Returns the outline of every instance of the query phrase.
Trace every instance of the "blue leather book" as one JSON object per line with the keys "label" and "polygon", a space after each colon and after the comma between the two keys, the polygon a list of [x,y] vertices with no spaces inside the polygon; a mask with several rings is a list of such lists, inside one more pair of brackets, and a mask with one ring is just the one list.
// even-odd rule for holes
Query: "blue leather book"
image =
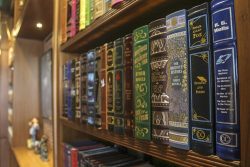
{"label": "blue leather book", "polygon": [[164,144],[168,144],[169,142],[168,116],[169,112],[169,96],[167,90],[167,63],[168,63],[166,35],[166,18],[161,18],[150,23],[149,26],[150,50],[151,77],[151,95],[152,117],[152,137],[153,141],[159,143]]}
{"label": "blue leather book", "polygon": [[190,127],[190,142],[192,150],[201,154],[206,155],[214,154],[215,147],[214,146],[214,91],[213,84],[214,86],[213,75],[213,66],[212,56],[213,58],[211,47],[212,49],[212,41],[210,12],[209,2],[208,4],[207,2],[200,5],[194,7],[188,10],[188,20],[189,42],[189,53],[190,75],[190,91],[191,95],[190,102],[191,100]]}
{"label": "blue leather book", "polygon": [[114,63],[115,65],[114,56],[114,44],[113,42],[109,42],[107,45],[107,66],[106,64],[107,70],[107,118],[108,130],[112,132],[114,131]]}
{"label": "blue leather book", "polygon": [[168,76],[167,89],[169,96],[170,100],[169,109],[169,142],[170,146],[178,148],[187,150],[190,148],[189,139],[189,105],[189,92],[188,56],[188,36],[187,27],[186,10],[181,10],[166,16],[167,40],[167,52],[169,61],[168,64]]}
{"label": "blue leather book", "polygon": [[95,59],[96,57],[95,52],[94,50],[90,50],[87,54],[87,121],[89,125],[94,125],[95,123],[96,106],[95,108],[96,101],[95,86],[95,70],[96,64]]}
{"label": "blue leather book", "polygon": [[81,83],[80,79],[81,75],[81,65],[80,58],[76,58],[75,61],[75,121],[78,123],[80,123],[81,119]]}
{"label": "blue leather book", "polygon": [[114,41],[115,69],[115,94],[114,98],[115,102],[114,104],[115,108],[114,113],[114,132],[118,134],[124,134],[124,69],[123,71],[124,65],[124,53],[123,42],[123,38],[119,38]]}
{"label": "blue leather book", "polygon": [[68,90],[67,103],[68,109],[67,116],[69,120],[74,120],[75,118],[75,60],[70,60],[69,62],[68,60],[67,71],[68,69],[67,76],[69,89]]}
{"label": "blue leather book", "polygon": [[215,98],[216,120],[216,153],[220,158],[228,160],[240,160],[240,137],[239,110],[238,83],[237,60],[236,34],[235,27],[234,4],[234,0],[214,0],[211,2],[212,20],[213,41],[214,53],[214,62],[215,84]]}
{"label": "blue leather book", "polygon": [[68,107],[68,101],[67,103],[68,97],[68,92],[69,92],[68,88],[69,90],[68,85],[68,81],[69,83],[68,78],[68,62],[66,62],[63,66],[64,75],[63,76],[63,112],[62,116],[67,117]]}

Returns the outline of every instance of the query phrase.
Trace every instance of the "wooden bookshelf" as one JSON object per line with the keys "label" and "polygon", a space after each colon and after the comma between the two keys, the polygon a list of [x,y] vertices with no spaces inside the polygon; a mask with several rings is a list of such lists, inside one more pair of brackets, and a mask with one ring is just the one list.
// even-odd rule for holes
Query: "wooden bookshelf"
{"label": "wooden bookshelf", "polygon": [[178,149],[172,148],[168,146],[160,144],[157,144],[151,141],[138,140],[134,138],[125,136],[121,136],[110,132],[106,130],[101,130],[87,125],[81,124],[77,124],[71,121],[70,121],[63,117],[60,117],[61,121],[63,125],[84,133],[93,137],[110,142],[115,144],[120,145],[133,150],[164,160],[183,166],[214,166],[221,167],[236,166],[240,166],[240,161],[225,161],[221,159],[216,156],[203,156],[192,151],[186,151]]}
{"label": "wooden bookshelf", "polygon": [[[57,79],[56,95],[57,105],[57,121],[58,129],[55,131],[58,137],[57,144],[58,159],[57,160],[58,164],[62,166],[62,151],[61,144],[67,140],[65,138],[75,140],[74,136],[64,137],[71,132],[76,132],[126,147],[133,150],[164,160],[174,163],[181,166],[241,166],[245,167],[250,166],[250,154],[248,153],[250,149],[250,129],[248,123],[250,119],[249,107],[250,101],[249,94],[250,76],[248,73],[250,70],[250,58],[249,54],[250,50],[248,42],[250,38],[250,7],[248,0],[235,0],[235,6],[236,24],[237,36],[239,81],[240,99],[240,130],[241,157],[240,161],[236,161],[232,162],[223,160],[214,155],[208,156],[203,156],[192,151],[185,151],[168,147],[170,146],[159,145],[152,142],[144,141],[129,137],[116,135],[105,130],[99,130],[86,125],[80,125],[61,117],[63,109],[63,73],[62,66],[65,61],[75,53],[82,53],[102,44],[116,39],[132,32],[132,30],[142,25],[147,24],[151,21],[158,18],[163,17],[172,12],[183,8],[188,9],[203,2],[202,0],[194,0],[190,1],[180,0],[128,0],[118,9],[110,11],[96,20],[89,26],[63,44],[60,43],[61,28],[60,27],[60,9],[61,1],[56,0],[54,19],[56,23],[54,30],[55,35],[54,40],[54,46],[57,50],[54,51],[57,66],[55,66]],[[205,0],[209,2],[210,0]]]}
{"label": "wooden bookshelf", "polygon": [[14,147],[12,149],[14,153],[19,166],[20,167],[35,167],[33,166],[40,167],[53,167],[53,159],[52,152],[49,152],[49,161],[43,161],[40,159],[40,155],[36,154],[35,154],[33,150],[30,150],[24,147]]}

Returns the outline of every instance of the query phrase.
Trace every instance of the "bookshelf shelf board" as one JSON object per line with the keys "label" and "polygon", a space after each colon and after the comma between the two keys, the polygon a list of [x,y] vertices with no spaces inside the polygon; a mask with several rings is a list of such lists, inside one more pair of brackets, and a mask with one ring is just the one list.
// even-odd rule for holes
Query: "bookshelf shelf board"
{"label": "bookshelf shelf board", "polygon": [[100,17],[95,20],[92,24],[76,34],[76,36],[72,37],[66,42],[61,45],[61,51],[73,53],[79,53],[90,50],[94,46],[98,46],[106,42],[108,42],[132,32],[132,30],[141,26],[148,23],[153,20],[162,17],[176,9],[188,8],[203,2],[205,2],[201,0],[191,1],[179,0],[159,0],[155,1],[147,0],[130,0],[125,2],[117,9],[113,9],[109,11]]}
{"label": "bookshelf shelf board", "polygon": [[49,161],[47,162],[43,161],[40,159],[40,155],[36,154],[35,154],[33,150],[29,150],[25,147],[14,147],[12,149],[14,153],[19,166],[20,167],[35,167],[33,166],[40,167],[53,167],[53,158],[51,150],[49,153]]}
{"label": "bookshelf shelf board", "polygon": [[68,120],[66,119],[68,118],[60,117],[62,125],[66,126],[73,129],[84,133],[102,140],[105,140],[109,142],[126,147],[133,150],[141,152],[154,157],[174,163],[178,165],[185,166],[211,166],[223,167],[236,166],[240,166],[240,161],[225,161],[213,155],[209,156],[203,156],[192,151],[186,151],[172,148],[168,146],[156,144],[154,142],[138,140],[134,138],[125,136],[121,136],[107,131],[108,130],[101,130],[82,124],[78,124]]}

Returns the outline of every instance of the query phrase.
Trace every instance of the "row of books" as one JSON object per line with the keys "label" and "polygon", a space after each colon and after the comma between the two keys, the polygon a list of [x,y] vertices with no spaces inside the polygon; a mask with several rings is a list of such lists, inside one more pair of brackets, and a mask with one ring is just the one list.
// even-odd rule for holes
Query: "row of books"
{"label": "row of books", "polygon": [[239,160],[240,156],[239,139],[239,115],[238,92],[237,57],[234,8],[234,0],[214,0],[210,3],[205,3],[194,7],[188,10],[181,10],[168,15],[164,18],[153,21],[147,25],[137,28],[130,34],[89,51],[78,58],[67,62],[64,66],[64,83],[65,87],[64,100],[64,115],[72,120],[76,119],[82,122],[120,134],[125,134],[139,139],[150,140],[178,148],[187,150],[191,149],[196,152],[205,155],[215,154],[224,159],[233,160]]}
{"label": "row of books", "polygon": [[61,21],[62,32],[61,39],[61,43],[65,42],[70,38],[74,37],[78,32],[84,29],[88,26],[95,20],[106,13],[107,12],[111,9],[111,7],[115,8],[117,5],[121,4],[123,0],[64,0],[62,1],[61,14],[62,12]]}
{"label": "row of books", "polygon": [[126,152],[122,150],[121,150],[117,147],[108,146],[96,141],[91,141],[87,140],[85,141],[81,141],[66,143],[63,144],[63,161],[64,167],[119,167],[123,167],[127,166],[136,167],[153,167],[147,162],[146,162],[141,158],[137,158],[136,156],[130,155]]}

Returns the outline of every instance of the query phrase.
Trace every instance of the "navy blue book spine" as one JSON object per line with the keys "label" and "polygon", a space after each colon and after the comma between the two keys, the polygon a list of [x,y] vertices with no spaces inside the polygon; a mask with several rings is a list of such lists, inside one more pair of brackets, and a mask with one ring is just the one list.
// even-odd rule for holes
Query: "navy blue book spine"
{"label": "navy blue book spine", "polygon": [[190,136],[191,148],[192,150],[201,154],[206,155],[214,154],[214,113],[214,89],[213,72],[212,49],[211,51],[212,45],[211,41],[212,37],[211,32],[210,26],[211,28],[210,10],[209,3],[206,2],[200,5],[194,7],[188,10],[188,19],[189,41],[189,53],[190,75],[190,98],[191,103],[190,124]]}
{"label": "navy blue book spine", "polygon": [[239,116],[240,112],[239,108],[238,81],[237,55],[236,38],[235,22],[234,7],[234,0],[214,0],[211,2],[212,20],[213,41],[214,55],[214,61],[215,83],[215,99],[216,121],[216,154],[221,158],[227,160],[240,160],[240,131]]}
{"label": "navy blue book spine", "polygon": [[90,50],[87,54],[87,123],[94,126],[95,122],[96,107],[95,106],[96,101],[95,86],[95,62],[95,52],[94,50]]}

